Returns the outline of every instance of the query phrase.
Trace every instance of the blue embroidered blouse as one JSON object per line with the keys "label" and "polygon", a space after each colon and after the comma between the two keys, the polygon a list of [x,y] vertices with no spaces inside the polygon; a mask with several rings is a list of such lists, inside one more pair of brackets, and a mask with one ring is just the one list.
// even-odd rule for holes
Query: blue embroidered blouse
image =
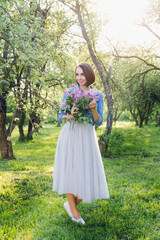
{"label": "blue embroidered blouse", "polygon": [[[92,114],[91,109],[88,109],[88,110],[85,116],[87,116],[90,120],[91,118],[92,125],[100,126],[102,124],[103,120],[103,108],[104,102],[103,95],[99,90],[99,94],[97,96],[101,97],[99,98],[101,99],[96,102],[97,105],[96,108],[98,113],[100,117],[98,121],[94,121]],[[61,109],[58,116],[58,122],[60,123],[62,122],[61,119],[63,115],[67,115],[66,114],[61,112]],[[65,94],[64,92],[62,103],[66,100],[67,96],[66,92]],[[74,89],[72,88],[70,88],[66,91],[70,91],[72,94]],[[80,90],[80,86],[78,84],[78,86]],[[92,85],[91,88],[93,88]]]}

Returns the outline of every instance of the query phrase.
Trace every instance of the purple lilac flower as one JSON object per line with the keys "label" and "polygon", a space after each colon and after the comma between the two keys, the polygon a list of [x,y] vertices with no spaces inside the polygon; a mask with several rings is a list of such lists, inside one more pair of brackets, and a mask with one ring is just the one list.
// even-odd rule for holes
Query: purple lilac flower
{"label": "purple lilac flower", "polygon": [[[97,95],[101,92],[95,89],[92,89],[86,93],[76,85],[73,84],[72,86],[73,88],[73,93],[70,93],[70,92],[66,90],[63,92],[67,94],[67,97],[73,97],[73,101],[74,103],[78,103],[79,101],[79,99],[84,99],[85,103],[86,101],[86,105],[85,109],[87,109],[90,107],[87,104],[86,100],[85,100],[86,98],[90,100],[90,102],[95,101],[101,100],[100,99],[99,95],[98,97]],[[60,108],[63,108],[68,106],[65,101],[61,106]]]}
{"label": "purple lilac flower", "polygon": [[81,122],[82,121],[89,123],[89,120],[84,120],[85,115],[87,111],[88,108],[89,110],[89,105],[92,101],[96,102],[96,101],[100,100],[100,97],[98,96],[100,93],[101,92],[95,89],[90,89],[90,91],[86,92],[88,93],[84,92],[81,88],[80,90],[78,85],[72,85],[73,90],[72,94],[70,91],[65,90],[64,93],[66,93],[67,96],[66,101],[63,102],[60,107],[62,111],[62,112],[66,113],[70,113],[70,110],[72,106],[78,104],[79,111],[83,114],[81,116],[75,115],[75,121]]}

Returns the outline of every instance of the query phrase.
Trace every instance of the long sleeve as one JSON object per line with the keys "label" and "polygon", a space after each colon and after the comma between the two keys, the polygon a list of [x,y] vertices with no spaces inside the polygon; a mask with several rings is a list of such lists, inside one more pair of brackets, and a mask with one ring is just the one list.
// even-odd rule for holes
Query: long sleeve
{"label": "long sleeve", "polygon": [[100,96],[99,94],[100,99],[97,103],[97,111],[100,117],[98,121],[94,121],[94,123],[96,126],[100,126],[102,124],[103,120],[103,108],[104,102],[103,95],[100,91]]}
{"label": "long sleeve", "polygon": [[[62,123],[62,120],[61,119],[63,115],[67,115],[61,111],[61,108],[60,111],[58,115],[58,122],[61,123]],[[67,97],[67,95],[68,94],[64,93],[62,101],[62,105],[64,103]]]}

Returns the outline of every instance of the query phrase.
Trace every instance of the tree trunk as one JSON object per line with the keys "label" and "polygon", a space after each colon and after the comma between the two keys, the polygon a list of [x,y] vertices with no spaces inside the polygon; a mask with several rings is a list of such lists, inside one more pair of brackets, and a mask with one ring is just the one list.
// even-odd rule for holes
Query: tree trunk
{"label": "tree trunk", "polygon": [[160,115],[158,111],[156,113],[156,125],[159,126],[160,126]]}
{"label": "tree trunk", "polygon": [[28,127],[28,131],[27,140],[32,140],[33,138],[33,126],[35,119],[35,114],[33,111],[30,116]]}
{"label": "tree trunk", "polygon": [[145,125],[147,125],[149,120],[149,117],[146,117],[145,120]]}
{"label": "tree trunk", "polygon": [[[56,110],[57,116],[57,120],[58,118],[59,110],[59,108],[57,112]],[[62,125],[57,121],[58,126],[60,127]]]}
{"label": "tree trunk", "polygon": [[39,127],[41,122],[40,117],[40,115],[35,115],[34,124],[34,129],[37,134],[39,131]]}
{"label": "tree trunk", "polygon": [[37,132],[38,132],[39,127],[40,123],[40,115],[36,115],[36,111],[35,113],[34,110],[30,116],[30,118],[28,128],[28,133],[27,138],[28,140],[32,140],[33,138],[33,128],[34,126],[34,131]]}
{"label": "tree trunk", "polygon": [[32,120],[30,118],[28,126],[28,131],[27,140],[32,140],[33,139],[32,132],[32,121],[31,123]]}
{"label": "tree trunk", "polygon": [[[6,124],[6,97],[8,93],[8,91],[5,84],[2,83],[2,87],[0,97],[0,143],[1,157],[4,159],[12,159],[14,158],[13,154],[12,145],[11,141],[7,139]],[[9,41],[7,42],[5,41],[4,44],[3,55],[4,63],[8,58],[9,45]],[[9,68],[4,67],[3,70],[4,80],[8,80],[10,71]],[[9,40],[10,36],[9,28],[9,24],[7,24],[5,34],[7,39]]]}
{"label": "tree trunk", "polygon": [[101,153],[104,153],[106,149],[106,144],[103,140],[99,139],[98,141],[99,147]]}
{"label": "tree trunk", "polygon": [[21,141],[21,142],[25,141],[25,137],[23,128],[25,120],[26,114],[23,110],[20,116],[18,124],[19,132],[20,136],[19,137],[19,141]]}
{"label": "tree trunk", "polygon": [[113,101],[111,93],[108,82],[109,82],[109,80],[111,73],[112,69],[110,66],[109,72],[107,76],[107,78],[105,82],[103,82],[106,95],[107,101],[108,112],[107,119],[106,131],[107,135],[110,134],[111,134],[113,119]]}
{"label": "tree trunk", "polygon": [[143,125],[143,123],[144,119],[140,119],[139,127],[141,128]]}
{"label": "tree trunk", "polygon": [[130,108],[130,112],[133,118],[134,119],[137,126],[139,125],[138,120],[135,113],[135,110],[132,111],[131,106]]}
{"label": "tree trunk", "polygon": [[143,111],[142,113],[138,105],[136,103],[136,107],[139,115],[139,120],[140,118],[139,123],[139,127],[141,128],[143,124],[145,111],[146,107],[146,104],[143,110]]}
{"label": "tree trunk", "polygon": [[7,139],[6,128],[5,129],[6,112],[6,103],[5,99],[0,96],[0,143],[1,157],[4,159],[13,159],[14,157],[13,152],[12,145],[11,141]]}
{"label": "tree trunk", "polygon": [[16,110],[13,116],[7,131],[7,136],[9,136],[10,137],[13,131],[19,120],[19,117],[21,113],[21,106],[19,106]]}
{"label": "tree trunk", "polygon": [[79,2],[78,0],[76,2],[76,12],[78,16],[79,23],[81,28],[82,34],[87,44],[89,52],[93,62],[94,63],[96,67],[100,77],[103,84],[106,96],[108,109],[107,123],[106,128],[107,135],[111,133],[112,126],[113,120],[113,101],[109,85],[109,80],[111,73],[112,68],[109,69],[109,73],[108,74],[103,64],[99,59],[97,56],[92,43],[94,41],[89,38],[89,37],[83,20]]}

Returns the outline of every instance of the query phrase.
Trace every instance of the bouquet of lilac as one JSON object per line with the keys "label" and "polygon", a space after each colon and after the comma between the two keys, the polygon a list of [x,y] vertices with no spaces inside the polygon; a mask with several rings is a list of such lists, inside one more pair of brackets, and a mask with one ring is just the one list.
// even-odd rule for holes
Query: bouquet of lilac
{"label": "bouquet of lilac", "polygon": [[72,93],[69,91],[66,90],[63,92],[67,94],[67,96],[66,100],[62,103],[60,107],[61,111],[62,112],[66,114],[70,114],[72,108],[74,104],[75,106],[75,107],[79,108],[78,113],[73,115],[75,116],[74,117],[76,122],[80,122],[91,123],[91,120],[86,116],[85,116],[89,107],[89,103],[92,103],[90,102],[100,100],[100,96],[96,96],[100,93],[98,90],[94,89],[92,89],[86,93],[76,85],[72,85],[73,89],[73,93]]}

